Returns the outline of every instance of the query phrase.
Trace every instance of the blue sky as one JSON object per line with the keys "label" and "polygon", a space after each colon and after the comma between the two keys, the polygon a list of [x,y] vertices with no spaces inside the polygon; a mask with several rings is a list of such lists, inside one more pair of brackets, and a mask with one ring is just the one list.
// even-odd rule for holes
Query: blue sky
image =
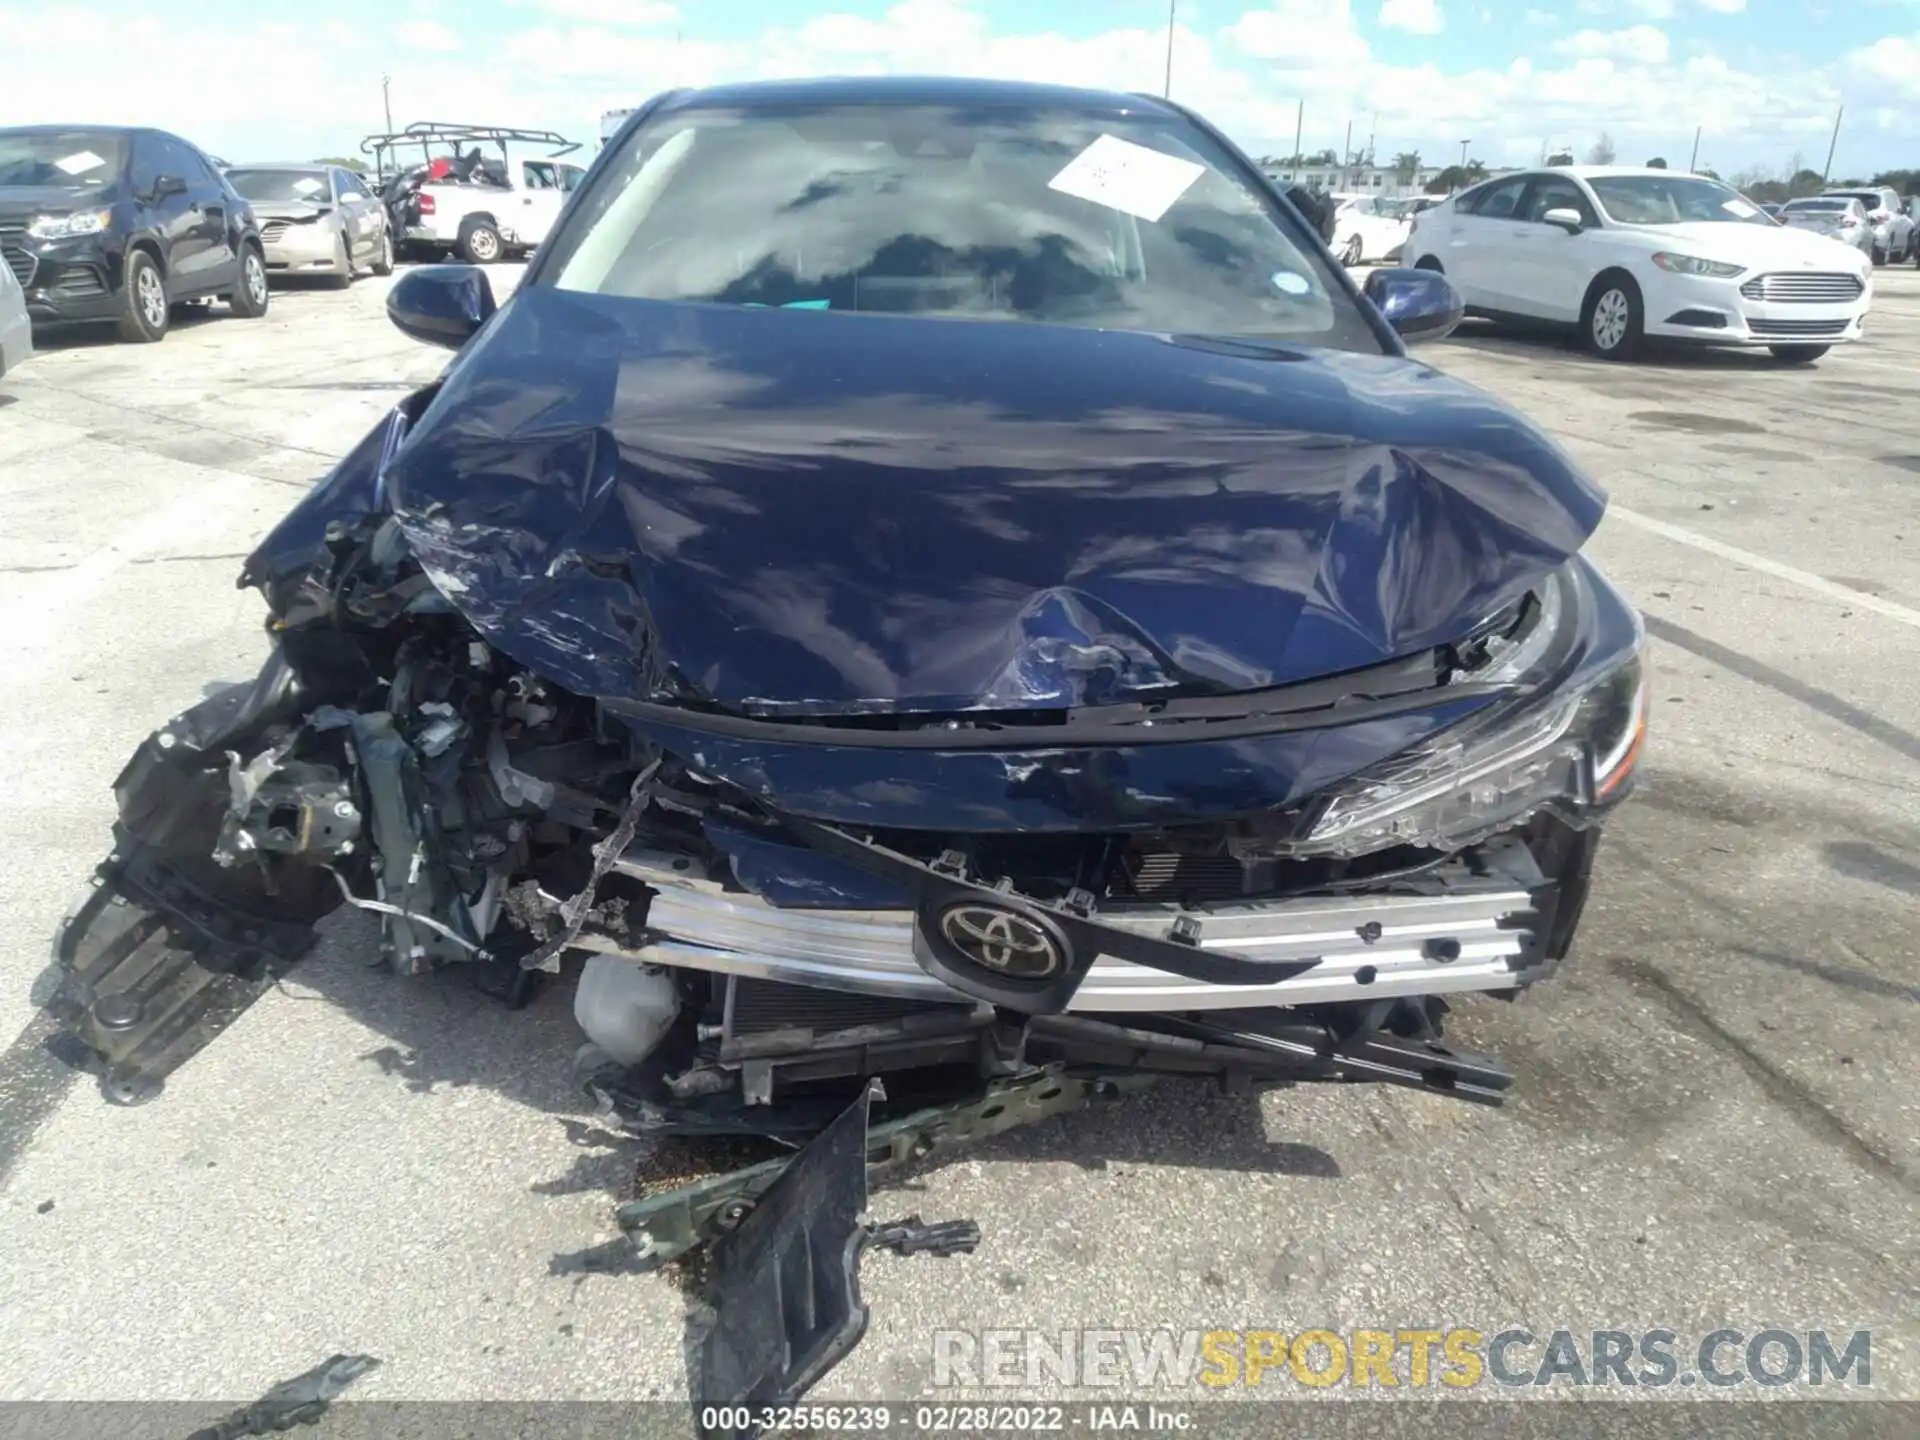
{"label": "blue sky", "polygon": [[[162,124],[231,159],[352,152],[362,134],[382,127],[380,76],[391,74],[395,122],[434,118],[539,125],[592,141],[602,109],[637,103],[665,86],[788,74],[946,71],[1159,89],[1165,60],[1167,0],[665,0],[333,0],[295,22],[274,20],[275,7],[211,0],[177,12],[124,0],[61,0],[11,11],[0,1],[0,123],[89,118]],[[1350,119],[1358,142],[1373,128],[1379,152],[1456,156],[1463,137],[1488,164],[1531,163],[1544,145],[1586,152],[1606,131],[1622,160],[1686,159],[1696,123],[1704,127],[1700,159],[1724,173],[1823,162],[1836,105],[1848,105],[1835,170],[1844,174],[1920,164],[1920,0],[1310,0],[1178,0],[1173,89],[1256,153],[1291,150],[1296,102],[1306,103],[1306,149],[1341,145]]]}

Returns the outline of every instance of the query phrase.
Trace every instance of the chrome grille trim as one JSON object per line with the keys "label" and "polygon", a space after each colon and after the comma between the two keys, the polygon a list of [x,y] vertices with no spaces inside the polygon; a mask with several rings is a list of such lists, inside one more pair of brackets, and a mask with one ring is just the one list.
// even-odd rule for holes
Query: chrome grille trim
{"label": "chrome grille trim", "polygon": [[[1074,1012],[1145,1012],[1299,1005],[1511,988],[1529,934],[1519,922],[1533,911],[1527,890],[1498,881],[1473,883],[1445,895],[1328,897],[1198,907],[1131,905],[1102,908],[1101,919],[1134,931],[1165,934],[1175,916],[1190,915],[1202,921],[1202,946],[1259,960],[1321,959],[1312,970],[1273,984],[1216,985],[1104,957],[1093,968],[1068,1007]],[[616,868],[654,888],[646,928],[655,939],[635,949],[591,933],[580,936],[578,946],[639,961],[867,994],[939,1001],[963,998],[923,970],[914,958],[912,912],[783,909],[674,869],[674,856],[630,850]],[[1431,959],[1426,946],[1435,940],[1459,945],[1457,959]],[[1370,945],[1358,933],[1370,923],[1380,925],[1379,937]]]}
{"label": "chrome grille trim", "polygon": [[1801,320],[1765,318],[1753,318],[1748,321],[1750,333],[1760,337],[1832,337],[1844,334],[1851,322],[1845,319]]}
{"label": "chrome grille trim", "polygon": [[263,243],[270,244],[278,243],[284,236],[289,226],[289,222],[282,220],[270,220],[261,227],[261,238]]}
{"label": "chrome grille trim", "polygon": [[1864,285],[1856,275],[1840,272],[1805,271],[1801,272],[1772,272],[1751,278],[1740,286],[1740,293],[1749,300],[1787,303],[1847,303],[1858,299],[1864,292]]}

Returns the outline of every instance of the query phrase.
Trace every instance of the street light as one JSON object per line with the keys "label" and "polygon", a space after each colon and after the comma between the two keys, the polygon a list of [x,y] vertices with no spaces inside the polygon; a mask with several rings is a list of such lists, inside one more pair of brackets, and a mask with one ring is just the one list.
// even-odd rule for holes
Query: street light
{"label": "street light", "polygon": [[1461,154],[1460,164],[1463,169],[1467,161],[1467,150],[1472,140],[1464,138],[1461,142]]}

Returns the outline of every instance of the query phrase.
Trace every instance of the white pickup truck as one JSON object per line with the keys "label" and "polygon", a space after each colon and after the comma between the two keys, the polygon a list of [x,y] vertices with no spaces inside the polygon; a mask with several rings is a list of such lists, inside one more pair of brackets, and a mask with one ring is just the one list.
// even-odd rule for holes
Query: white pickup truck
{"label": "white pickup truck", "polygon": [[385,179],[381,191],[402,249],[416,256],[441,258],[451,253],[470,263],[485,264],[534,250],[548,235],[568,194],[577,187],[586,170],[563,158],[580,147],[554,132],[423,121],[394,134],[370,136],[361,144]]}
{"label": "white pickup truck", "polygon": [[409,247],[454,253],[469,263],[486,264],[536,248],[548,234],[568,193],[577,187],[585,168],[554,158],[483,162],[468,181],[448,179],[423,183],[410,205],[403,237]]}

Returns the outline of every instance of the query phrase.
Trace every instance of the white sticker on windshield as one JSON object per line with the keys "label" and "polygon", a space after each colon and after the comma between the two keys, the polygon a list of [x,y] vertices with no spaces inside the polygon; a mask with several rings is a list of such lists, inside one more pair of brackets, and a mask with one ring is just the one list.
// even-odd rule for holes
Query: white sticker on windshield
{"label": "white sticker on windshield", "polygon": [[1748,218],[1761,213],[1757,207],[1744,199],[1737,197],[1722,202],[1722,208],[1726,211],[1742,218]]}
{"label": "white sticker on windshield", "polygon": [[1113,208],[1151,222],[1157,222],[1204,172],[1204,166],[1108,135],[1101,135],[1048,182],[1051,189]]}
{"label": "white sticker on windshield", "polygon": [[318,192],[325,188],[325,182],[318,178],[309,176],[300,178],[294,181],[292,188],[298,195],[309,195]]}
{"label": "white sticker on windshield", "polygon": [[1275,288],[1287,294],[1297,296],[1308,294],[1311,288],[1308,280],[1296,272],[1281,270],[1273,273],[1270,279]]}
{"label": "white sticker on windshield", "polygon": [[54,162],[57,168],[69,175],[78,175],[104,165],[105,159],[92,151],[80,151]]}

